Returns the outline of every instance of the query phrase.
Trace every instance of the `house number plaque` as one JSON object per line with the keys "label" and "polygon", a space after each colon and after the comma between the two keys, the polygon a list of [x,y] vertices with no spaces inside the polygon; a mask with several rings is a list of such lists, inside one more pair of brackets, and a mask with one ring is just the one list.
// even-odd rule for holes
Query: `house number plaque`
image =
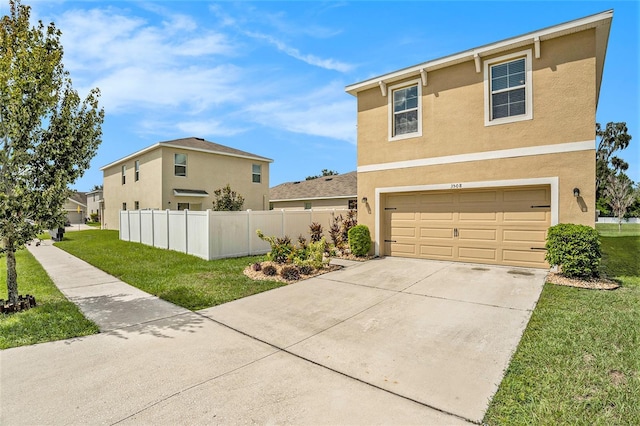
{"label": "house number plaque", "polygon": [[451,185],[451,189],[458,189],[462,188],[463,185],[460,183],[454,183],[452,184]]}

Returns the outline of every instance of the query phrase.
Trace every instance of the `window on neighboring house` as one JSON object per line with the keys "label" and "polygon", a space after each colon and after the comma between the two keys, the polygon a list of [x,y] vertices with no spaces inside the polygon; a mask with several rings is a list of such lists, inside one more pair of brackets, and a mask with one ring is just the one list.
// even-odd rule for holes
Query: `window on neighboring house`
{"label": "window on neighboring house", "polygon": [[419,81],[415,81],[393,86],[389,88],[390,116],[390,140],[421,136],[422,131],[421,116],[421,85]]}
{"label": "window on neighboring house", "polygon": [[270,201],[269,206],[269,210],[274,210],[274,203],[271,203]]}
{"label": "window on neighboring house", "polygon": [[180,154],[176,153],[174,156],[174,172],[175,176],[187,177],[187,154]]}
{"label": "window on neighboring house", "polygon": [[252,167],[252,182],[255,183],[261,183],[261,165],[257,164],[253,164]]}
{"label": "window on neighboring house", "polygon": [[357,208],[357,199],[350,199],[352,200],[348,200],[348,208],[351,210],[356,210]]}
{"label": "window on neighboring house", "polygon": [[139,160],[136,160],[135,163],[135,181],[138,181],[139,179],[140,168],[140,164]]}
{"label": "window on neighboring house", "polygon": [[498,124],[524,120],[532,118],[531,54],[527,51],[493,59],[485,62],[485,125]]}
{"label": "window on neighboring house", "polygon": [[122,204],[122,210],[126,211],[127,209],[127,204],[128,203],[124,202]]}
{"label": "window on neighboring house", "polygon": [[126,182],[126,165],[123,165],[121,168],[121,182],[123,186]]}
{"label": "window on neighboring house", "polygon": [[305,202],[304,205],[304,209],[311,209],[312,207],[312,203],[310,202]]}
{"label": "window on neighboring house", "polygon": [[177,210],[181,211],[188,210],[189,208],[189,203],[177,203]]}
{"label": "window on neighboring house", "polygon": [[134,201],[134,210],[139,210],[139,201]]}

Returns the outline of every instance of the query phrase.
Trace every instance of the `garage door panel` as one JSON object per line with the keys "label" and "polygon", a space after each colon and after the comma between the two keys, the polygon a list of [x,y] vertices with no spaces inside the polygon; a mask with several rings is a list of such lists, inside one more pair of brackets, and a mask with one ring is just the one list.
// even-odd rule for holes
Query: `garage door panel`
{"label": "garage door panel", "polygon": [[532,267],[548,268],[544,258],[544,246],[551,216],[550,187],[537,187],[442,191],[400,194],[385,198],[386,216],[386,238],[392,241],[385,245],[385,254],[401,256]]}
{"label": "garage door panel", "polygon": [[418,220],[425,221],[442,221],[451,222],[454,220],[454,216],[453,212],[448,211],[440,212],[431,211],[427,212],[421,212]]}
{"label": "garage door panel", "polygon": [[423,257],[436,257],[440,258],[453,259],[454,250],[452,246],[448,245],[449,246],[441,245],[420,245],[420,255]]}
{"label": "garage door panel", "polygon": [[490,242],[495,243],[497,240],[497,229],[464,229],[460,228],[458,236],[459,240],[464,241],[475,241]]}
{"label": "garage door panel", "polygon": [[420,227],[420,238],[425,239],[446,239],[450,240],[453,239],[453,229],[449,228],[434,228]]}
{"label": "garage door panel", "polygon": [[471,262],[478,261],[497,261],[497,254],[498,250],[495,248],[464,247],[459,247],[458,252],[458,256],[460,260],[471,261]]}
{"label": "garage door panel", "polygon": [[540,244],[544,245],[546,241],[546,230],[516,230],[504,229],[502,236],[502,241],[506,243],[523,243]]}

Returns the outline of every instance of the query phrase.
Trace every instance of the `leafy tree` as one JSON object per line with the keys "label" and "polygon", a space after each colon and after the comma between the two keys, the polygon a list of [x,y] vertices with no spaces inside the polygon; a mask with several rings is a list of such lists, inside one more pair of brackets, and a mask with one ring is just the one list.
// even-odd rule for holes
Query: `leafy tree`
{"label": "leafy tree", "polygon": [[306,180],[312,180],[321,177],[337,175],[340,174],[336,171],[329,170],[327,169],[323,169],[320,175],[310,176],[306,177],[305,181]]}
{"label": "leafy tree", "polygon": [[213,211],[238,211],[242,210],[244,202],[244,198],[239,194],[231,189],[228,183],[225,187],[215,190],[214,193],[215,199],[213,203]]}
{"label": "leafy tree", "polygon": [[103,185],[101,184],[97,185],[94,185],[91,190],[92,191],[101,190],[103,189]]}
{"label": "leafy tree", "polygon": [[605,193],[608,198],[614,214],[618,218],[619,232],[621,228],[621,223],[627,210],[634,202],[637,196],[633,188],[633,182],[623,173],[616,175],[609,175],[607,185],[605,188]]}
{"label": "leafy tree", "polygon": [[625,122],[608,122],[603,130],[600,124],[596,122],[596,136],[600,138],[596,154],[596,199],[604,196],[604,189],[608,181],[609,175],[614,175],[627,170],[630,165],[626,162],[613,154],[617,151],[622,150],[627,148],[632,138],[628,133],[628,130]]}
{"label": "leafy tree", "polygon": [[41,21],[34,28],[29,24],[30,8],[21,4],[19,0],[9,0],[10,14],[2,17],[0,24],[0,252],[6,254],[8,300],[17,303],[18,291],[15,252],[37,236],[43,229],[64,223],[63,204],[71,192],[67,188],[89,168],[90,159],[94,156],[101,140],[101,127],[105,112],[98,107],[99,90],[93,88],[83,102],[72,87],[71,80],[62,63],[63,48],[60,42],[61,33],[52,22],[46,28]]}

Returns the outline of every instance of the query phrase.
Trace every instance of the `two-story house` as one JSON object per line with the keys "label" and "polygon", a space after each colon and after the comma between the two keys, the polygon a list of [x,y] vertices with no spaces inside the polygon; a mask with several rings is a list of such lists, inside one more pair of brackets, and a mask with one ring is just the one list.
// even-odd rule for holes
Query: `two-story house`
{"label": "two-story house", "polygon": [[88,218],[91,218],[91,215],[97,215],[98,222],[102,222],[102,218],[103,190],[100,188],[92,190],[86,193],[86,203],[87,209],[86,214]]}
{"label": "two-story house", "polygon": [[358,221],[371,229],[376,254],[383,255],[546,268],[544,246],[548,227],[558,223],[595,224],[595,119],[613,11],[607,11],[399,70],[345,87],[347,92],[357,97],[357,123]]}
{"label": "two-story house", "polygon": [[119,210],[131,210],[148,209],[191,210],[195,211],[211,209],[215,200],[214,191],[228,185],[245,199],[243,209],[268,210],[269,192],[269,164],[274,160],[208,141],[201,138],[191,137],[157,143],[102,167],[103,174],[104,218],[103,227],[109,229],[119,229]]}
{"label": "two-story house", "polygon": [[296,210],[319,209],[357,209],[357,173],[353,171],[348,173],[327,176],[323,176],[308,180],[283,183],[270,189],[270,209]]}

